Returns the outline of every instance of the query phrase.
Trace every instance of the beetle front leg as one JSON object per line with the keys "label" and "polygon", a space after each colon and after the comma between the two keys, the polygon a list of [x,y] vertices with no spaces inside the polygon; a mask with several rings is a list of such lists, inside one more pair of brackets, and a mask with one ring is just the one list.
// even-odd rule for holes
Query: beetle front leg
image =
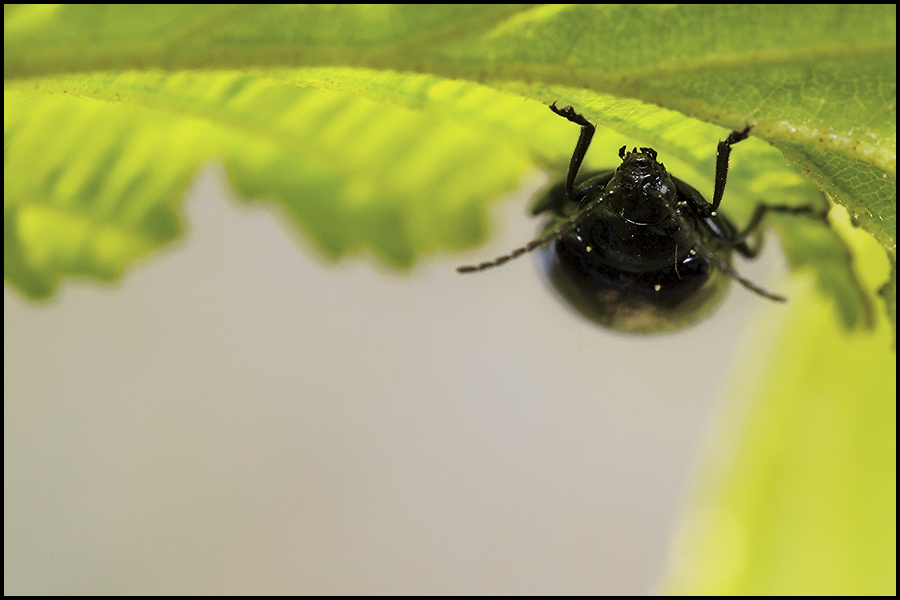
{"label": "beetle front leg", "polygon": [[553,112],[563,117],[572,122],[581,126],[581,130],[569,167],[566,180],[566,194],[569,200],[574,201],[573,196],[574,183],[579,169],[590,144],[596,128],[586,118],[579,114],[570,106],[561,109],[557,107],[555,102],[549,106]]}
{"label": "beetle front leg", "polygon": [[717,148],[717,152],[715,178],[715,186],[712,207],[712,213],[715,214],[721,203],[726,183],[730,157],[732,146],[748,137],[751,126],[747,126],[742,132],[734,131],[723,141],[720,141]]}

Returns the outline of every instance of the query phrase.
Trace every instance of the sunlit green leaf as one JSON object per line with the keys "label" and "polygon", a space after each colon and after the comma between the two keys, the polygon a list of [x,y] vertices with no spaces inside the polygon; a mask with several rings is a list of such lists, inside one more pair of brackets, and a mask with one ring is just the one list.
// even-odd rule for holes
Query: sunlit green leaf
{"label": "sunlit green leaf", "polygon": [[[737,166],[728,211],[742,217],[758,200],[809,202],[812,189],[794,175],[804,170],[893,254],[895,241],[895,10],[891,7],[688,7],[584,6],[525,8],[506,6],[219,6],[72,6],[8,8],[5,18],[6,279],[32,294],[47,295],[65,274],[115,277],[135,259],[177,235],[180,195],[199,165],[215,157],[224,161],[238,191],[273,202],[328,255],[368,248],[394,265],[408,265],[425,252],[463,247],[482,237],[485,202],[513,186],[532,161],[562,169],[568,152],[564,125],[530,101],[572,103],[594,120],[687,165],[679,174],[696,183],[710,182],[710,155],[724,129],[754,124],[754,135],[774,144],[799,165],[791,175],[775,150],[742,148],[743,175]],[[866,302],[856,291],[847,259],[817,261],[787,246],[793,262],[817,268],[823,289],[834,297],[848,326],[868,322]],[[609,142],[595,144],[594,161],[608,167],[616,159]],[[93,219],[106,240],[101,246],[83,236]],[[836,238],[821,256],[841,255]],[[57,236],[63,222],[69,222],[73,231]]]}
{"label": "sunlit green leaf", "polygon": [[[534,7],[478,5],[277,6],[265,5],[28,5],[4,9],[4,260],[6,281],[32,298],[46,297],[71,276],[112,280],[184,232],[183,195],[202,165],[221,160],[238,197],[270,206],[327,257],[369,252],[398,268],[429,255],[464,248],[485,237],[487,204],[536,165],[563,174],[578,130],[546,109],[548,103],[571,104],[600,126],[586,163],[594,167],[614,167],[620,145],[652,146],[674,175],[711,194],[716,141],[750,124],[753,137],[735,148],[723,212],[743,223],[759,202],[829,206],[827,198],[842,206],[878,252],[847,249],[848,235],[809,218],[771,219],[800,281],[810,272],[817,291],[801,287],[767,366],[771,377],[752,384],[762,401],[726,433],[738,445],[727,470],[710,472],[671,584],[675,591],[727,593],[893,593],[892,544],[893,520],[894,461],[893,364],[887,332],[896,319],[896,5],[579,5]],[[877,321],[874,334],[859,331]]]}
{"label": "sunlit green leaf", "polygon": [[[666,593],[699,595],[895,595],[896,586],[896,356],[884,350],[891,344],[892,331],[883,317],[874,333],[848,332],[833,321],[829,308],[806,280],[791,291],[792,302],[787,311],[767,310],[746,340],[740,374],[731,384],[733,399],[726,406],[708,446],[706,461],[692,507],[683,522],[672,555]],[[870,240],[856,239],[855,250],[878,261],[880,249]],[[759,371],[772,373],[767,379],[757,379]]]}

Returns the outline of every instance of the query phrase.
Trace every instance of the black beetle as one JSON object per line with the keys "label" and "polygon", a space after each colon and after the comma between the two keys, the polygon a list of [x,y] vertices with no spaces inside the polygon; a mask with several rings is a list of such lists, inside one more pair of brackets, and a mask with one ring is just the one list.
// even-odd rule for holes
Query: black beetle
{"label": "black beetle", "polygon": [[751,259],[757,255],[760,243],[747,244],[759,227],[766,212],[808,213],[812,208],[759,204],[747,228],[739,232],[726,217],[717,213],[725,189],[731,146],[747,138],[750,128],[733,132],[718,144],[713,202],[709,204],[695,188],[668,174],[653,148],[619,149],[620,165],[614,170],[591,172],[575,180],[596,128],[571,107],[557,108],[554,102],[550,109],[582,128],[565,181],[553,186],[532,208],[533,214],[549,213],[550,218],[537,240],[491,261],[457,268],[460,273],[481,272],[541,247],[539,262],[550,283],[579,313],[606,327],[629,333],[654,333],[680,329],[711,313],[720,304],[733,278],[749,290],[768,299],[784,303],[784,297],[766,291],[738,274],[730,265],[733,251]]}

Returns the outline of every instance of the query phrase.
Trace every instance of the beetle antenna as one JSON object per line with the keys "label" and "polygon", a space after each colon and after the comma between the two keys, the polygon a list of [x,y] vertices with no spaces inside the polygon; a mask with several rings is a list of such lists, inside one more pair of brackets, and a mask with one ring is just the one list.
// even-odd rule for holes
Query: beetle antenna
{"label": "beetle antenna", "polygon": [[[683,231],[687,232],[694,249],[702,252],[712,263],[747,289],[763,297],[779,302],[787,302],[786,298],[768,291],[738,274],[731,266],[706,247],[695,231],[674,208],[666,204],[668,210],[678,222]],[[752,126],[748,125],[741,131],[732,131],[724,141],[720,141],[717,148],[714,195],[711,207],[711,214],[716,214],[722,200],[726,183],[729,165],[729,160],[733,145],[748,138]]]}
{"label": "beetle antenna", "polygon": [[[550,233],[491,261],[483,262],[477,265],[465,265],[457,268],[458,273],[471,273],[478,272],[498,266],[547,244],[557,239],[564,233],[576,225],[603,200],[614,192],[610,192],[600,196],[566,220]],[[589,147],[596,128],[585,117],[578,113],[570,105],[560,109],[554,103],[549,106],[553,112],[580,126],[581,130],[574,152],[569,164],[566,181],[566,197],[573,202],[573,190],[575,180],[585,155]]]}
{"label": "beetle antenna", "polygon": [[534,240],[525,245],[514,250],[507,254],[476,265],[467,265],[461,266],[456,269],[459,273],[475,273],[496,267],[554,241],[567,231],[576,226],[603,201],[615,194],[615,190],[610,190],[592,201],[564,221],[551,232],[544,236]]}
{"label": "beetle antenna", "polygon": [[747,289],[761,296],[771,300],[783,303],[788,302],[786,297],[770,292],[737,273],[732,266],[722,259],[713,251],[709,249],[697,234],[695,228],[691,226],[683,216],[678,213],[676,208],[669,203],[661,194],[654,194],[668,210],[671,215],[678,223],[681,230],[686,236],[694,251],[701,253],[717,267]]}

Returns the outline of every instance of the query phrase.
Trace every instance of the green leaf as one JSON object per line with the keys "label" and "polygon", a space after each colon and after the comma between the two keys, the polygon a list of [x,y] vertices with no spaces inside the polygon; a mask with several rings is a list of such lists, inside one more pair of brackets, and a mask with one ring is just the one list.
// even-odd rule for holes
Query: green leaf
{"label": "green leaf", "polygon": [[[753,134],[773,144],[798,164],[786,168],[778,151],[745,142],[730,185],[727,211],[744,218],[757,201],[811,203],[815,194],[798,174],[805,171],[893,255],[895,244],[895,7],[685,7],[335,6],[73,6],[8,8],[5,17],[5,277],[29,295],[48,295],[67,274],[115,278],[135,260],[178,236],[181,194],[199,165],[215,157],[223,161],[239,193],[272,202],[328,256],[369,249],[393,265],[409,265],[422,254],[467,246],[484,235],[484,202],[513,187],[532,161],[562,170],[575,132],[531,101],[573,103],[590,118],[661,152],[673,171],[703,189],[710,189],[712,152],[724,129],[754,124]],[[856,284],[840,240],[819,232],[818,253],[787,244],[792,263],[817,269],[822,289],[833,298],[845,323],[851,326],[870,322],[868,301]],[[611,166],[621,135],[598,136],[592,152],[598,165]],[[807,225],[779,225],[783,240],[817,236],[785,233]]]}
{"label": "green leaf", "polygon": [[[179,233],[180,197],[200,164],[214,157],[221,158],[235,187],[247,198],[264,198],[274,203],[324,251],[334,256],[363,247],[372,248],[385,259],[399,265],[410,265],[417,255],[438,248],[460,248],[477,240],[483,232],[484,196],[512,188],[531,162],[523,150],[494,142],[493,133],[458,124],[444,116],[412,111],[368,100],[235,73],[132,73],[34,81],[6,89],[7,121],[6,185],[7,247],[22,259],[7,276],[33,294],[48,293],[62,274],[116,276],[130,261]],[[505,103],[517,101],[467,85],[464,98],[503,115]],[[457,93],[458,85],[420,76],[420,83],[434,94]],[[42,151],[52,136],[54,152]],[[91,237],[102,229],[104,239]],[[539,107],[531,106],[534,121]]]}
{"label": "green leaf", "polygon": [[[718,422],[692,506],[682,522],[672,554],[665,593],[700,595],[896,595],[896,356],[884,349],[891,343],[891,330],[884,318],[874,335],[846,332],[831,319],[830,308],[804,278],[791,293],[792,301],[786,312],[773,307],[763,313],[744,345],[741,374],[731,384],[732,396]],[[856,238],[855,252],[877,259],[881,250],[869,239]],[[769,371],[774,376],[759,379],[759,372]]]}
{"label": "green leaf", "polygon": [[[33,298],[50,296],[67,277],[111,280],[182,234],[184,191],[202,165],[219,159],[242,199],[268,204],[326,256],[370,253],[399,268],[435,252],[461,249],[484,237],[488,201],[514,186],[534,164],[563,174],[578,129],[548,111],[547,103],[571,104],[600,126],[586,162],[595,167],[615,166],[617,149],[624,144],[655,147],[671,172],[710,194],[716,142],[732,130],[751,125],[753,138],[735,148],[723,212],[743,223],[759,202],[826,206],[822,193],[842,207],[881,255],[846,248],[851,234],[802,218],[772,218],[772,224],[801,280],[810,272],[818,291],[798,290],[782,343],[773,352],[771,382],[762,377],[757,392],[766,401],[734,438],[743,442],[739,459],[701,495],[701,504],[727,511],[728,523],[738,523],[749,558],[715,585],[691,572],[714,573],[723,546],[713,537],[690,543],[673,590],[888,590],[893,577],[875,557],[889,553],[890,539],[882,537],[842,563],[853,571],[837,582],[829,560],[849,556],[872,529],[867,517],[895,531],[883,484],[894,416],[885,400],[892,374],[883,329],[896,321],[896,14],[895,5],[487,6],[429,5],[329,6],[140,5],[7,6],[4,21],[4,248],[6,281]],[[844,422],[853,423],[833,452],[852,462],[833,469],[812,442]],[[830,546],[816,537],[814,524],[834,521]],[[836,481],[842,491],[831,505],[816,505],[814,499],[832,497]],[[818,398],[828,399],[821,418],[811,418]],[[876,288],[881,317],[869,309]],[[773,451],[763,439],[774,423]],[[795,443],[785,431],[797,431],[806,443]],[[859,271],[878,273],[860,285]],[[874,335],[857,331],[878,322]],[[832,305],[846,328],[838,331]],[[770,506],[782,496],[790,506]]]}

